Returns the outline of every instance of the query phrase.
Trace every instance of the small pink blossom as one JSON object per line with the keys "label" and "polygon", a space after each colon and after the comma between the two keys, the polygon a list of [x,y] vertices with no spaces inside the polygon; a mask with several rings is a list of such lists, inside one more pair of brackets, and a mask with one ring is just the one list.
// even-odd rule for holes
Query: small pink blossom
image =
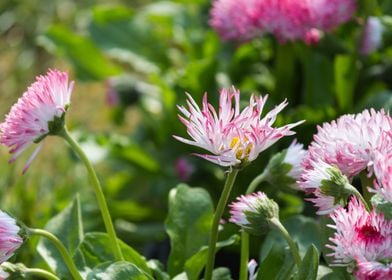
{"label": "small pink blossom", "polygon": [[360,53],[364,55],[367,55],[371,53],[379,48],[382,42],[382,36],[384,29],[384,28],[379,18],[371,16],[367,19],[362,36],[361,40],[360,49]]}
{"label": "small pink blossom", "polygon": [[269,147],[281,138],[296,133],[290,130],[302,122],[287,125],[277,128],[272,127],[278,113],[287,105],[286,101],[277,106],[261,118],[262,111],[268,96],[263,97],[253,96],[250,97],[249,105],[240,112],[240,92],[233,87],[229,89],[222,89],[220,93],[219,108],[218,113],[212,105],[207,102],[207,94],[204,95],[201,109],[196,103],[191,96],[187,93],[188,98],[187,103],[188,109],[182,106],[177,106],[182,114],[179,118],[187,128],[187,131],[193,140],[189,140],[178,136],[173,136],[178,140],[184,143],[202,148],[213,154],[195,154],[198,156],[222,166],[239,166],[248,162],[255,160],[260,153]]}
{"label": "small pink blossom", "polygon": [[0,264],[8,260],[21,245],[23,243],[23,239],[19,235],[20,228],[17,226],[16,221],[4,212],[0,211]]}
{"label": "small pink blossom", "polygon": [[354,268],[357,264],[362,270],[366,268],[358,265],[369,262],[381,262],[390,261],[392,257],[392,221],[384,218],[383,214],[380,214],[375,211],[367,212],[363,204],[358,201],[355,197],[352,197],[348,205],[347,210],[341,207],[335,210],[330,216],[335,225],[328,225],[335,230],[334,236],[329,239],[332,243],[326,246],[334,251],[329,255],[334,257],[334,264],[347,266]]}
{"label": "small pink blossom", "polygon": [[255,280],[257,276],[256,271],[257,265],[258,265],[256,261],[253,259],[251,259],[248,263],[247,268],[248,266],[249,278],[247,279],[251,280]]}
{"label": "small pink blossom", "polygon": [[[47,135],[54,132],[50,130],[50,123],[63,117],[70,103],[70,99],[73,86],[73,82],[68,83],[68,74],[57,70],[50,70],[46,75],[37,77],[35,82],[32,84],[18,101],[11,109],[4,122],[0,124],[0,143],[10,148],[10,151],[13,155],[9,162],[12,162],[25,150],[34,143],[39,142]],[[25,165],[23,172],[26,171],[42,146],[42,141],[37,147]]]}
{"label": "small pink blossom", "polygon": [[187,159],[183,158],[178,158],[175,162],[175,169],[179,180],[184,182],[188,181],[190,177],[194,171],[194,167]]}
{"label": "small pink blossom", "polygon": [[0,280],[5,280],[9,278],[10,274],[7,272],[0,268]]}

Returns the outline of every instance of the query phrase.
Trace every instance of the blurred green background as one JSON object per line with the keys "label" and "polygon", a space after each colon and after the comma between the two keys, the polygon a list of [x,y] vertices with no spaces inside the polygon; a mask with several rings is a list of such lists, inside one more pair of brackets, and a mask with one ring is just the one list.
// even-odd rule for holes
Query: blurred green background
{"label": "blurred green background", "polygon": [[[309,47],[298,41],[281,45],[270,35],[244,43],[222,42],[208,24],[210,1],[204,0],[190,1],[109,1],[7,0],[0,2],[0,114],[5,115],[13,104],[37,75],[46,73],[48,67],[68,71],[76,83],[67,120],[69,128],[81,142],[97,168],[120,237],[146,255],[165,261],[169,249],[163,223],[166,216],[169,190],[184,180],[190,185],[205,187],[216,201],[222,187],[223,169],[189,154],[202,151],[175,141],[171,135],[186,136],[186,131],[177,118],[176,104],[185,104],[185,92],[189,92],[199,103],[203,93],[208,91],[210,103],[216,104],[219,88],[233,85],[241,90],[243,102],[247,101],[251,93],[270,95],[266,111],[287,98],[290,104],[277,119],[276,126],[305,119],[306,123],[296,128],[298,141],[306,144],[310,142],[318,124],[331,120],[342,114],[358,112],[369,107],[389,109],[392,105],[392,48],[389,44],[392,40],[392,1],[383,0],[374,6],[365,1],[358,1],[358,10],[353,20],[325,35],[317,46]],[[21,176],[22,168],[28,157],[28,151],[12,165],[6,164],[9,157],[6,149],[2,148],[0,187],[1,208],[11,213],[29,226],[43,227],[47,220],[67,205],[76,193],[81,193],[86,231],[104,229],[84,168],[61,139],[47,138],[42,150],[26,174]],[[311,207],[303,202],[303,195],[274,186],[266,185],[261,188],[280,204],[282,219],[302,212],[313,216]],[[368,15],[379,16],[385,27],[382,47],[365,57],[357,53],[365,20]],[[244,191],[252,178],[261,172],[271,155],[290,145],[293,138],[282,140],[260,156],[253,164],[240,173],[231,200]],[[33,250],[37,241],[33,240],[22,248],[16,259],[30,265],[43,265]],[[224,235],[228,236],[238,229],[228,224]],[[234,254],[238,248],[232,247]]]}

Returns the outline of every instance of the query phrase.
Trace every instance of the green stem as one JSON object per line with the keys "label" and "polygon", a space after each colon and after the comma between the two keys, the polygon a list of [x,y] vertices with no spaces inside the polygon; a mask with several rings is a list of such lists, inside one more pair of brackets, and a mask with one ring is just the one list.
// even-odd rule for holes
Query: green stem
{"label": "green stem", "polygon": [[272,218],[270,221],[273,226],[281,233],[287,242],[288,244],[295,263],[297,263],[296,264],[298,268],[301,263],[301,259],[299,254],[298,249],[295,243],[291,237],[286,229],[277,218]]}
{"label": "green stem", "polygon": [[267,170],[264,170],[264,172],[260,174],[252,180],[252,181],[249,185],[246,191],[246,195],[247,194],[253,193],[259,184],[266,179],[268,173]]}
{"label": "green stem", "polygon": [[39,229],[27,228],[28,233],[32,235],[35,235],[47,238],[49,240],[53,243],[63,257],[65,263],[74,279],[77,280],[81,280],[83,279],[78,271],[76,266],[64,245],[63,244],[56,236],[49,232],[45,230]]}
{"label": "green stem", "polygon": [[[45,278],[51,280],[60,280],[60,278],[59,278],[53,274],[45,270],[37,268],[26,268],[23,272],[23,274],[33,276],[32,278],[36,279],[37,278]],[[78,278],[76,279],[80,279],[82,278]]]}
{"label": "green stem", "polygon": [[218,237],[218,229],[219,223],[228,200],[230,193],[235,181],[237,175],[239,171],[238,169],[233,169],[227,176],[226,181],[215,212],[212,225],[209,242],[207,262],[205,272],[205,280],[212,280],[212,273],[214,265],[215,259],[215,250]]}
{"label": "green stem", "polygon": [[240,269],[240,275],[239,280],[247,280],[248,278],[248,267],[247,267],[249,260],[249,234],[243,230],[242,229],[241,236],[241,250]]}
{"label": "green stem", "polygon": [[105,198],[104,194],[101,187],[100,183],[92,165],[84,152],[79,145],[70,135],[66,127],[58,135],[63,137],[73,149],[79,156],[84,163],[88,171],[88,173],[92,182],[97,199],[101,212],[103,219],[109,238],[114,255],[117,261],[121,261],[124,260],[117,238],[115,230],[112,221]]}
{"label": "green stem", "polygon": [[357,197],[364,205],[367,211],[370,212],[370,208],[367,202],[358,190],[354,187],[353,187],[351,191],[351,193]]}
{"label": "green stem", "polygon": [[[247,279],[248,271],[247,265],[249,260],[249,234],[247,233],[243,230],[241,234],[241,249],[240,270],[240,280],[245,280]],[[246,195],[247,194],[253,193],[259,184],[263,181],[264,181],[268,173],[265,169],[264,172],[255,177],[249,185],[246,191]]]}

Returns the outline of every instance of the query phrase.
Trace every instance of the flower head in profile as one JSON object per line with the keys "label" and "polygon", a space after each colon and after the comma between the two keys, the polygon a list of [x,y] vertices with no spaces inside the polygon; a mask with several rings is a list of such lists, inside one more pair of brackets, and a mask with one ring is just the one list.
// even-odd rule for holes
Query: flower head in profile
{"label": "flower head in profile", "polygon": [[323,215],[330,213],[341,205],[345,206],[350,195],[353,194],[353,187],[349,182],[348,178],[335,166],[326,163],[322,161],[312,162],[313,169],[309,169],[304,173],[303,173],[299,182],[299,185],[302,190],[308,193],[312,193],[315,197],[308,199],[319,209],[316,214]]}
{"label": "flower head in profile", "polygon": [[[363,274],[371,274],[382,268],[374,264],[379,263],[384,265],[382,269],[390,269],[390,265],[392,258],[392,220],[386,220],[383,214],[378,213],[374,210],[367,212],[363,204],[354,197],[352,197],[348,205],[347,210],[341,207],[335,210],[330,216],[335,225],[328,225],[335,230],[334,236],[330,238],[331,244],[326,246],[334,251],[329,255],[333,257],[336,265],[348,266],[350,270],[358,268],[358,273]],[[362,279],[380,279],[378,278],[359,278]]]}
{"label": "flower head in profile", "polygon": [[191,96],[187,94],[188,98],[187,103],[188,109],[182,106],[178,107],[183,116],[179,116],[192,140],[190,140],[177,136],[173,136],[178,140],[184,143],[203,148],[212,154],[195,154],[205,159],[222,166],[240,167],[249,162],[255,160],[260,153],[269,147],[281,138],[295,133],[291,129],[302,122],[287,125],[277,128],[272,127],[277,115],[287,104],[286,100],[266,114],[262,119],[261,116],[267,97],[250,96],[249,105],[240,112],[240,92],[233,87],[229,89],[222,89],[220,93],[219,108],[217,112],[212,105],[207,102],[207,94],[203,96],[202,108],[199,107]]}
{"label": "flower head in profile", "polygon": [[9,259],[20,246],[23,242],[22,238],[19,234],[20,229],[15,220],[5,213],[0,210],[0,263],[2,263]]}
{"label": "flower head in profile", "polygon": [[[25,150],[34,143],[38,143],[48,135],[57,133],[63,128],[65,112],[66,112],[70,103],[70,99],[73,86],[73,82],[68,83],[68,74],[57,70],[50,70],[46,75],[37,77],[35,81],[11,109],[4,122],[0,124],[0,143],[10,148],[10,151],[13,155],[9,162],[12,162]],[[26,171],[40,149],[42,143],[40,143],[31,156],[24,168],[23,172]]]}
{"label": "flower head in profile", "polygon": [[268,198],[263,192],[258,192],[247,195],[238,197],[236,202],[233,202],[230,206],[231,210],[230,211],[231,216],[230,221],[238,225],[250,233],[256,235],[260,235],[266,232],[270,227],[271,219],[279,219],[279,206],[272,200]]}

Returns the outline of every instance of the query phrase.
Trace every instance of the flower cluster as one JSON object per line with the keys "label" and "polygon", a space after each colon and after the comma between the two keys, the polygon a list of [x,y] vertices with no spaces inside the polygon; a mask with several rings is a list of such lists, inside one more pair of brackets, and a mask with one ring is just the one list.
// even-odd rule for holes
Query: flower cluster
{"label": "flower cluster", "polygon": [[320,37],[320,31],[327,31],[349,20],[356,9],[355,0],[320,0],[314,1],[282,0],[252,0],[248,1],[226,0],[215,0],[211,12],[210,25],[226,40],[248,40],[264,33],[273,33],[281,42],[300,39],[309,44],[317,43]]}
{"label": "flower cluster", "polygon": [[[73,87],[73,82],[68,83],[68,73],[56,70],[50,70],[45,76],[38,76],[36,81],[32,84],[18,101],[11,109],[4,122],[0,124],[0,143],[10,148],[10,151],[13,155],[10,162],[13,162],[20,154],[34,143],[38,143],[48,135],[57,133],[62,127],[64,119],[64,115],[68,108]],[[42,146],[41,142],[35,150],[26,164],[23,171],[26,171]]]}
{"label": "flower cluster", "polygon": [[392,126],[392,120],[390,116],[382,110],[378,112],[374,110],[366,110],[356,115],[344,115],[330,123],[325,123],[322,127],[318,127],[318,131],[308,149],[308,154],[303,163],[304,172],[301,176],[300,187],[308,193],[313,193],[318,199],[316,205],[319,206],[319,213],[325,214],[331,212],[335,207],[337,203],[331,203],[335,198],[322,192],[321,184],[322,180],[328,179],[327,175],[329,169],[333,166],[351,181],[353,177],[364,171],[369,177],[374,174],[378,180],[376,186],[365,186],[373,188],[371,190],[378,193],[389,202],[392,195],[388,194],[391,187],[391,176],[388,176],[388,168],[392,168],[385,159],[392,153],[392,136],[391,132]]}
{"label": "flower cluster", "polygon": [[237,167],[241,166],[256,159],[259,154],[284,136],[293,135],[294,133],[291,129],[302,122],[293,123],[277,128],[272,127],[277,115],[287,104],[286,100],[266,114],[262,119],[261,116],[267,97],[250,96],[249,105],[240,112],[240,92],[233,87],[229,89],[222,89],[220,93],[219,108],[218,113],[207,101],[207,94],[203,96],[202,109],[198,106],[192,97],[188,94],[188,109],[182,106],[178,107],[183,116],[178,116],[186,127],[188,133],[193,140],[189,140],[178,136],[173,136],[179,141],[202,148],[212,153],[214,155],[204,154],[195,154],[218,165]]}

